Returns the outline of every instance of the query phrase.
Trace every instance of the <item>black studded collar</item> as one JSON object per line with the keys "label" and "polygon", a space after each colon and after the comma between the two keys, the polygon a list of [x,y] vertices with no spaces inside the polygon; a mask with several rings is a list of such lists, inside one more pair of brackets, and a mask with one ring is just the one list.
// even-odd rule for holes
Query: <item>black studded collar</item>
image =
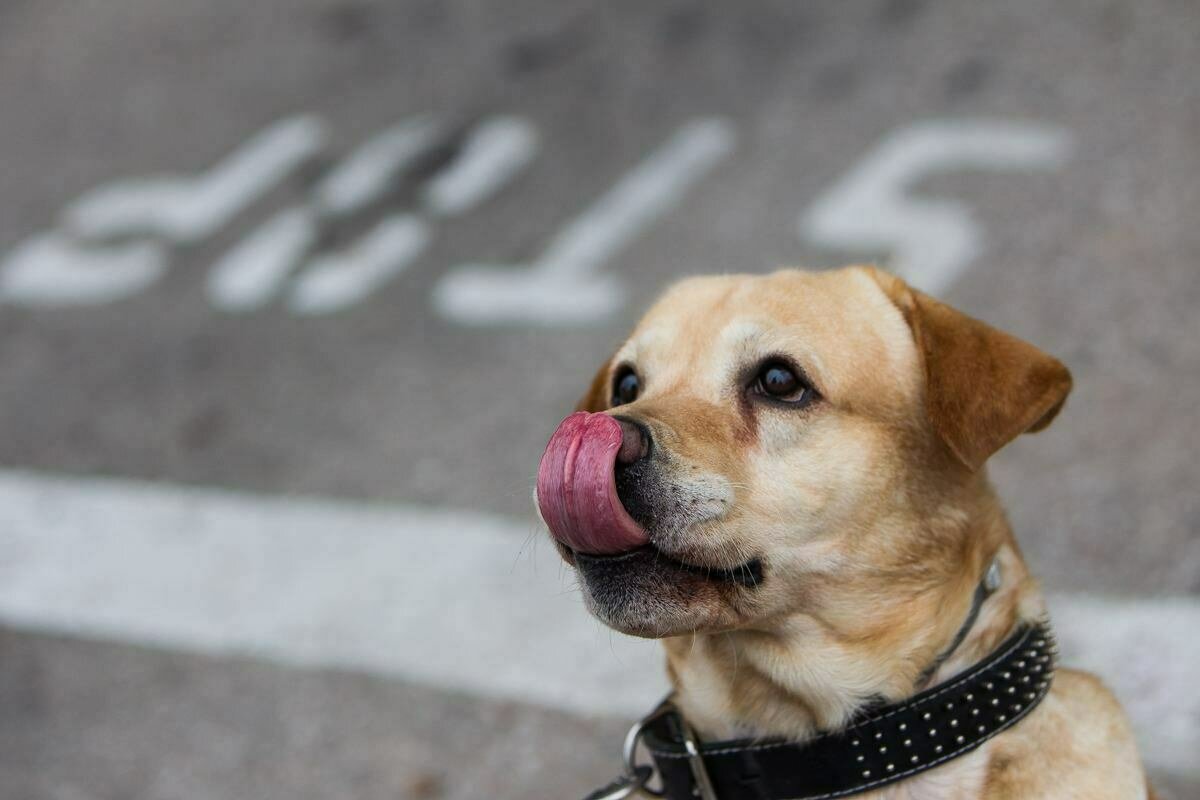
{"label": "black studded collar", "polygon": [[630,733],[634,746],[639,735],[652,756],[661,780],[663,797],[674,800],[826,800],[850,796],[912,777],[974,750],[989,739],[1016,724],[1040,702],[1049,689],[1055,667],[1056,651],[1049,622],[1024,623],[986,659],[958,676],[902,702],[868,710],[843,730],[825,733],[802,743],[780,740],[739,740],[698,743],[677,711],[667,703]]}

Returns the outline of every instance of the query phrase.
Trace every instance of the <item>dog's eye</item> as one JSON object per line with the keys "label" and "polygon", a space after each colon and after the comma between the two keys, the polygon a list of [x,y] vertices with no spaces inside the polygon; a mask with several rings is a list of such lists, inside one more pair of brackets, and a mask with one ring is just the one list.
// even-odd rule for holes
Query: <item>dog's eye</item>
{"label": "dog's eye", "polygon": [[614,376],[611,406],[617,406],[627,404],[637,399],[640,389],[640,381],[635,372],[630,367],[623,367]]}
{"label": "dog's eye", "polygon": [[812,399],[816,395],[810,385],[788,364],[778,361],[768,361],[760,367],[753,386],[753,390],[772,399],[790,404],[802,404]]}

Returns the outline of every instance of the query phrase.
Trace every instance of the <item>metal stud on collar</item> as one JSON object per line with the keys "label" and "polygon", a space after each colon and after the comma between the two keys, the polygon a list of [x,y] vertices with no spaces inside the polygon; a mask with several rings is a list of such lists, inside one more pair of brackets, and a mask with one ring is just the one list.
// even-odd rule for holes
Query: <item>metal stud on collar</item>
{"label": "metal stud on collar", "polygon": [[[835,781],[822,777],[805,796],[841,797],[903,779],[967,752],[1024,717],[1044,696],[1054,672],[1056,646],[1047,622],[1031,622],[1000,645],[988,657],[958,677],[900,704],[874,707],[843,731],[825,734],[806,742],[739,740],[701,744],[685,719],[670,705],[663,706],[629,731],[626,776],[587,800],[622,800],[636,796],[669,797],[716,800],[713,780],[745,782],[747,765],[752,763],[754,780],[762,781],[761,775],[818,769],[832,755],[848,763],[849,770]],[[653,775],[645,764],[639,765],[634,756],[648,724],[647,744],[661,772],[663,789],[643,788]],[[768,785],[753,784],[763,798],[779,797]],[[833,747],[830,751],[812,752],[813,747]],[[788,779],[804,782],[803,772]]]}
{"label": "metal stud on collar", "polygon": [[984,585],[989,594],[993,593],[999,589],[1002,581],[1002,576],[1001,569],[998,558],[991,562],[984,576]]}

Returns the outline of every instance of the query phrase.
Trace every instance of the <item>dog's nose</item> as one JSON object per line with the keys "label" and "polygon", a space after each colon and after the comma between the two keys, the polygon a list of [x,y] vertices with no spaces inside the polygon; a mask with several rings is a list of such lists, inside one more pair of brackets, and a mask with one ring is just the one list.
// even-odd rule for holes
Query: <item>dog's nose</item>
{"label": "dog's nose", "polygon": [[620,425],[622,433],[621,445],[616,458],[616,466],[627,466],[649,456],[651,440],[649,430],[641,423],[622,417],[614,417]]}

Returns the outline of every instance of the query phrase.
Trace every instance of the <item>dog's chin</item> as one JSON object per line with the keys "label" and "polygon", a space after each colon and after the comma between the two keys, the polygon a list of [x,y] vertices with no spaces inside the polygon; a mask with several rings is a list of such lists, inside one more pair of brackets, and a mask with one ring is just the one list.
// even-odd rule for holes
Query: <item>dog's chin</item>
{"label": "dog's chin", "polygon": [[756,559],[730,569],[696,566],[669,556],[650,544],[622,554],[601,556],[568,551],[563,554],[577,569],[588,608],[601,621],[620,632],[645,638],[658,638],[695,632],[725,630],[737,627],[746,620],[741,609],[763,580],[762,564]]}

